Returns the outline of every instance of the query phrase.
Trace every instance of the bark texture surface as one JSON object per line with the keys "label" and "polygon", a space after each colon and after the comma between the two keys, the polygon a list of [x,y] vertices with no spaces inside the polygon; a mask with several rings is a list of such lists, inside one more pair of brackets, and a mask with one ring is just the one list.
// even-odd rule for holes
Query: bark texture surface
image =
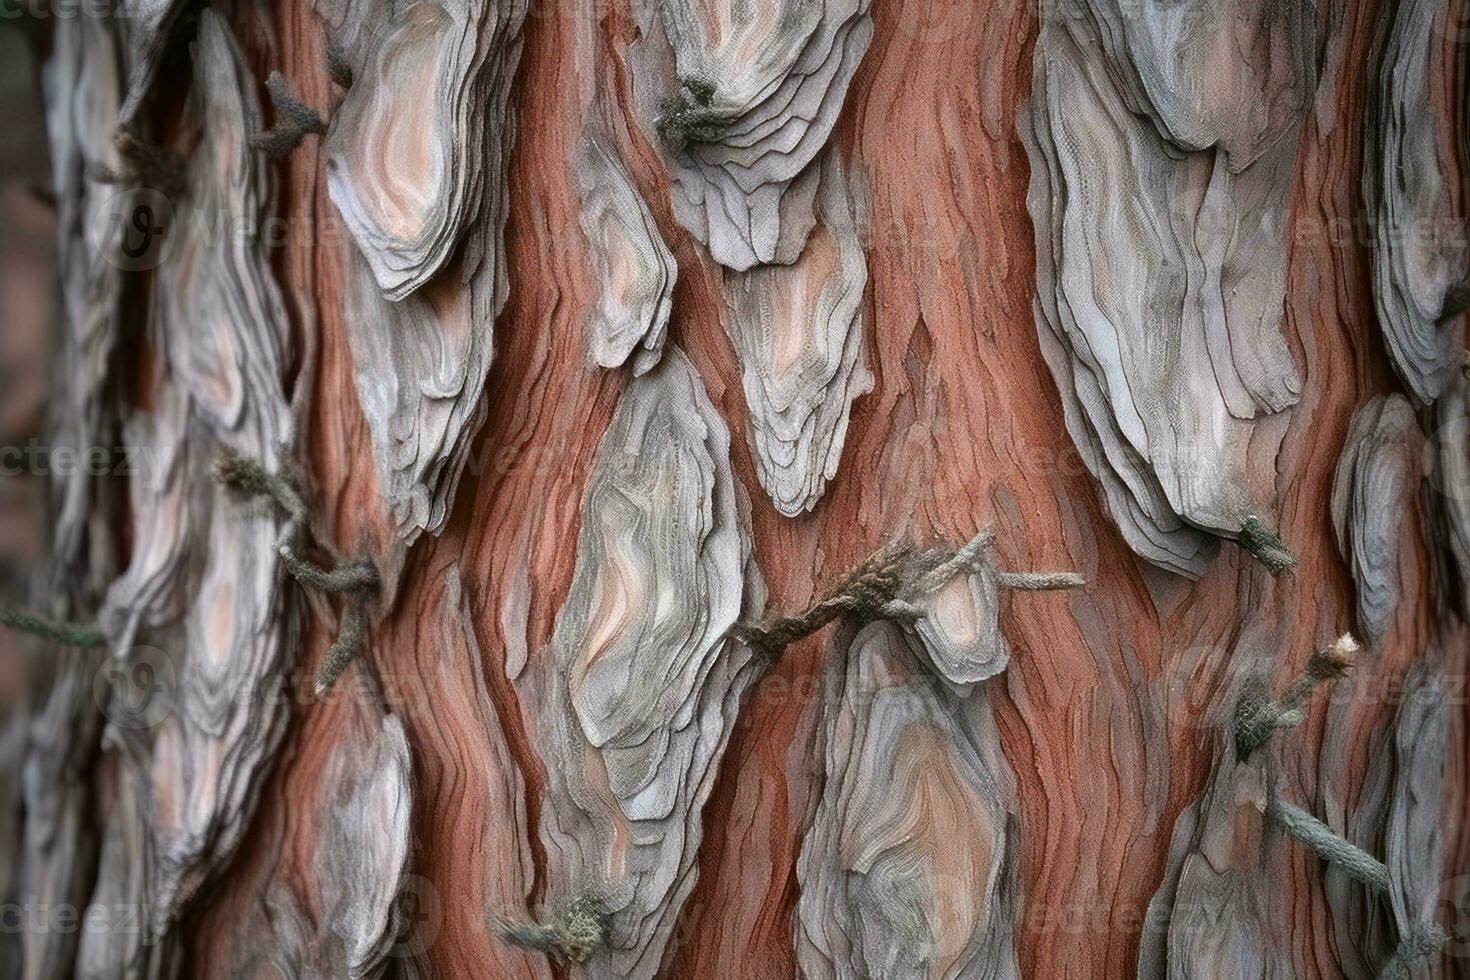
{"label": "bark texture surface", "polygon": [[[207,5],[129,0],[126,17],[58,18],[38,36],[55,209],[38,205],[60,280],[44,428],[31,391],[0,391],[2,438],[105,452],[112,465],[48,473],[48,542],[17,540],[10,515],[40,511],[37,487],[6,475],[7,600],[104,632],[98,648],[6,638],[0,760],[21,777],[0,788],[0,900],[114,916],[101,931],[67,929],[46,913],[0,941],[0,972],[27,977],[913,977],[1368,978],[1414,955],[1411,976],[1466,976],[1466,935],[1417,954],[1435,910],[1470,906],[1470,363],[1464,350],[1470,0],[943,1],[353,0]],[[923,591],[852,592],[840,621],[775,651],[752,640],[751,624],[810,607],[886,543],[955,546],[993,528],[982,558]],[[1286,802],[1386,865],[1387,889],[1362,884],[1282,830]],[[1296,703],[1290,682],[1345,630],[1364,640],[1352,675]],[[304,502],[298,513],[214,479],[226,449]],[[340,598],[295,556],[364,562],[374,584]],[[40,337],[49,325],[3,262],[0,300]],[[1077,569],[1085,587],[1025,595],[1027,569]],[[1277,711],[1260,746],[1242,752],[1242,702]],[[0,370],[43,361],[42,345],[5,337]],[[348,669],[320,694],[312,681],[328,659]]]}

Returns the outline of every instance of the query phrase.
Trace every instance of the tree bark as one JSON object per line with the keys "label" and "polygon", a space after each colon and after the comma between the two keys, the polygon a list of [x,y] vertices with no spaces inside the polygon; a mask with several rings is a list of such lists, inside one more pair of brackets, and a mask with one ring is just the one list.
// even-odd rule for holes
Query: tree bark
{"label": "tree bark", "polygon": [[[867,2],[773,3],[752,21],[733,3],[317,3],[205,8],[142,0],[118,17],[55,18],[45,46],[62,303],[47,439],[54,447],[109,447],[106,471],[53,475],[51,556],[37,563],[27,604],[104,631],[103,650],[23,642],[28,695],[0,749],[24,758],[0,883],[28,918],[9,949],[19,976],[1372,977],[1470,901],[1466,665],[1470,650],[1470,393],[1462,314],[1469,2],[1421,0],[1157,5]],[[760,624],[810,608],[887,542],[916,548],[891,587],[789,645],[763,646]],[[1296,806],[1385,866],[1385,886],[1366,885],[1289,833],[1281,806]],[[1345,632],[1360,641],[1350,676],[1293,702],[1287,687]],[[1464,935],[1426,941],[1407,975],[1470,976]],[[994,542],[930,585],[921,571],[989,528]],[[587,950],[534,926],[574,925],[578,900],[596,912]],[[1015,573],[1077,571],[1084,587],[1036,591]],[[100,910],[102,929],[66,928],[60,909]],[[1294,568],[1270,569],[1270,534],[1290,549]],[[1273,734],[1241,749],[1252,716]]]}

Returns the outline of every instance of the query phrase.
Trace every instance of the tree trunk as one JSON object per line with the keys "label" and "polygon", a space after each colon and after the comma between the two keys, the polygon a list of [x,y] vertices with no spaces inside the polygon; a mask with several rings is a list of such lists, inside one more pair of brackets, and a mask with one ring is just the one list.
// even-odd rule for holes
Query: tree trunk
{"label": "tree trunk", "polygon": [[[1463,912],[1469,899],[1470,362],[1464,349],[1469,0],[956,2],[566,3],[331,0],[208,8],[172,0],[121,0],[117,11],[40,18],[61,301],[44,436],[51,507],[49,555],[16,548],[32,613],[0,688],[28,694],[0,719],[0,755],[23,777],[0,793],[0,889],[10,896],[0,969],[24,977],[1314,977],[1470,976]],[[38,423],[17,394],[5,437],[18,446]],[[35,371],[36,343],[0,352]],[[0,271],[7,302],[34,284]]]}

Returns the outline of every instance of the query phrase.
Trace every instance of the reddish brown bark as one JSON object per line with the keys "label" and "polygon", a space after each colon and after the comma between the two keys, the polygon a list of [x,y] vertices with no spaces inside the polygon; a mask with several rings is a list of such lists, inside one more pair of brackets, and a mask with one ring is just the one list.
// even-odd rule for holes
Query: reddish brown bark
{"label": "reddish brown bark", "polygon": [[[958,542],[991,525],[1007,567],[1080,569],[1086,591],[1005,597],[1001,620],[1014,655],[1003,681],[986,688],[1019,790],[1024,911],[1017,945],[1023,976],[1123,977],[1135,972],[1144,913],[1163,876],[1175,820],[1206,784],[1215,749],[1201,712],[1219,692],[1243,634],[1266,636],[1282,682],[1325,640],[1353,627],[1354,591],[1328,516],[1335,468],[1354,409],[1371,396],[1398,390],[1373,315],[1366,244],[1358,237],[1365,74],[1379,2],[1348,0],[1322,17],[1341,17],[1317,115],[1307,123],[1293,192],[1284,331],[1305,383],[1300,403],[1270,423],[1284,429],[1272,486],[1252,488],[1280,500],[1279,531],[1301,560],[1295,573],[1274,579],[1232,545],[1194,584],[1144,565],[1125,545],[1075,450],[1036,337],[1034,231],[1025,206],[1030,167],[1015,128],[1030,89],[1037,16],[1025,3],[876,3],[874,37],[846,99],[836,140],[872,188],[864,326],[874,391],[855,402],[839,472],[813,513],[783,518],[758,489],[738,360],[722,326],[721,270],[671,215],[666,167],[633,118],[629,54],[635,31],[627,2],[538,6],[528,19],[513,105],[519,125],[510,179],[509,303],[496,322],[487,416],[443,533],[401,551],[382,501],[342,312],[348,236],[327,193],[320,142],[311,139],[283,163],[288,234],[275,262],[302,352],[295,397],[306,404],[302,438],[315,502],[338,549],[372,554],[384,569],[386,605],[376,609],[367,655],[407,732],[414,771],[415,882],[426,959],[437,976],[542,976],[567,972],[497,940],[491,917],[521,896],[547,898],[540,824],[547,765],[523,688],[506,677],[508,656],[544,657],[573,575],[583,495],[596,449],[626,380],[588,364],[581,330],[592,294],[572,162],[583,125],[585,79],[606,71],[634,136],[629,167],[679,264],[670,340],[687,351],[731,433],[735,476],[751,491],[755,554],[775,609],[800,609],[889,536]],[[792,646],[749,696],[704,814],[698,877],[661,970],[667,977],[792,977],[798,852],[822,782],[815,740],[826,633]],[[312,853],[325,762],[356,716],[355,687],[318,703],[308,691],[336,625],[314,615],[293,684],[295,722],[230,872],[214,886],[191,932],[187,973],[209,978],[241,939],[236,925],[271,881],[317,902]],[[1435,606],[1427,518],[1416,498],[1403,516],[1400,605],[1375,658],[1368,698],[1354,707],[1343,753],[1348,810],[1364,777],[1371,737],[1393,716],[1389,687],[1428,646],[1443,649],[1454,699],[1445,810],[1450,870],[1469,861],[1466,669],[1470,630]],[[279,67],[308,105],[331,104],[322,22],[303,4],[273,3],[270,15],[236,20],[258,78]],[[1319,860],[1301,848],[1282,848],[1278,880],[1298,977],[1339,976]],[[1317,800],[1325,711],[1316,706],[1285,756],[1285,778],[1298,801]]]}

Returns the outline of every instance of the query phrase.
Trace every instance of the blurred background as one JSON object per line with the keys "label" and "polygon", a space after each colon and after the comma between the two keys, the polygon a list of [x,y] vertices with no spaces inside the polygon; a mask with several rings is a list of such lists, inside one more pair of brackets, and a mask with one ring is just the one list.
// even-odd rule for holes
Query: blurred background
{"label": "blurred background", "polygon": [[[60,307],[55,261],[56,231],[39,70],[49,41],[41,22],[23,13],[12,0],[0,0],[0,604],[24,605],[44,559],[48,525],[46,480],[25,448],[41,441],[52,355],[60,334],[56,328]],[[23,703],[26,696],[24,645],[30,642],[7,630],[0,631],[0,900],[12,895],[18,857],[20,765],[25,733]],[[0,976],[15,976],[20,923],[0,922]]]}

